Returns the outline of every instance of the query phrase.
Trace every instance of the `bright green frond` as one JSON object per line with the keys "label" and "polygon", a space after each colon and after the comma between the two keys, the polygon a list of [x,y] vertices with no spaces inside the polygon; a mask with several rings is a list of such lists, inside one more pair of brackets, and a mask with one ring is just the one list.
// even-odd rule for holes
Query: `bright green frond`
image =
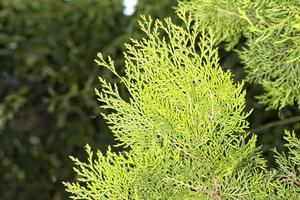
{"label": "bright green frond", "polygon": [[[78,176],[78,183],[65,183],[69,192],[73,194],[73,199],[198,199],[205,200],[213,199],[217,200],[226,199],[274,199],[279,195],[284,199],[297,197],[298,187],[283,183],[282,178],[288,166],[296,167],[299,158],[297,146],[299,141],[292,135],[288,135],[289,146],[291,155],[288,161],[293,163],[288,165],[285,158],[279,156],[280,171],[267,172],[265,160],[261,158],[260,149],[256,147],[256,137],[248,134],[245,130],[249,126],[245,118],[249,115],[244,112],[245,102],[245,93],[243,89],[243,83],[237,85],[233,82],[231,73],[222,71],[219,62],[216,46],[220,40],[212,28],[202,29],[202,22],[195,21],[192,15],[182,9],[177,12],[184,23],[184,28],[176,25],[168,18],[163,21],[154,20],[150,17],[142,17],[140,24],[141,30],[145,32],[146,37],[140,40],[132,39],[130,44],[126,44],[125,61],[125,75],[121,75],[116,72],[113,60],[109,56],[107,62],[100,53],[96,62],[114,73],[130,94],[129,102],[120,97],[118,85],[110,82],[100,77],[101,90],[96,90],[103,108],[112,111],[107,114],[103,114],[118,141],[118,146],[127,147],[126,153],[115,154],[109,149],[106,156],[98,152],[96,159],[88,146],[87,148],[89,157],[86,163],[72,157],[76,165],[74,169]],[[297,170],[293,168],[290,172],[296,174]]]}
{"label": "bright green frond", "polygon": [[262,86],[264,93],[258,98],[261,102],[267,105],[269,109],[280,109],[289,105],[294,105],[296,101],[299,106],[300,96],[300,32],[299,25],[300,1],[296,0],[256,0],[252,1],[246,0],[222,0],[218,1],[212,0],[192,0],[190,1],[182,0],[177,9],[191,12],[194,19],[199,22],[202,28],[211,27],[216,36],[217,42],[226,42],[228,50],[232,49],[242,35],[247,39],[246,46],[240,53],[242,60],[245,64],[247,75],[247,80]]}
{"label": "bright green frond", "polygon": [[[145,16],[140,24],[147,37],[139,41],[132,39],[132,43],[126,45],[127,50],[125,54],[125,76],[118,75],[109,57],[107,63],[100,53],[97,63],[105,67],[114,73],[126,87],[131,96],[129,103],[122,99],[115,84],[108,83],[105,79],[99,78],[103,89],[97,92],[99,99],[103,104],[102,108],[111,109],[112,113],[104,115],[121,146],[130,147],[130,151],[125,156],[110,153],[105,157],[99,153],[97,161],[91,161],[91,154],[87,165],[74,159],[77,166],[75,170],[79,176],[78,183],[73,184],[67,183],[68,191],[85,199],[92,199],[100,195],[109,199],[181,199],[217,199],[223,197],[230,199],[235,197],[246,198],[254,198],[258,196],[266,196],[265,190],[266,184],[262,178],[265,164],[261,158],[255,144],[254,136],[247,144],[245,129],[249,126],[245,119],[248,115],[244,113],[245,94],[242,90],[242,84],[233,84],[230,72],[224,72],[219,65],[215,39],[211,31],[199,33],[200,24],[193,22],[191,16],[181,11],[178,16],[185,22],[186,29],[173,24],[169,18],[164,21],[154,20]],[[235,184],[243,184],[244,187],[236,188]],[[99,181],[93,181],[97,176]]]}
{"label": "bright green frond", "polygon": [[224,42],[227,50],[232,50],[238,42],[243,32],[247,31],[247,22],[242,19],[239,12],[239,8],[243,7],[244,1],[230,0],[220,0],[216,1],[214,0],[190,0],[192,1],[185,0],[181,0],[177,8],[178,12],[186,11],[191,12],[192,18],[198,22],[201,28],[211,27],[215,35],[218,44],[219,43]]}

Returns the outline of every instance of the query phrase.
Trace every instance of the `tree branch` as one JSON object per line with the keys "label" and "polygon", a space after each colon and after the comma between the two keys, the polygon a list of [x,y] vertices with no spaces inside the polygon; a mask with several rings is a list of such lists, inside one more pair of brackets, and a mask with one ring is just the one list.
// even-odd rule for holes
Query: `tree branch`
{"label": "tree branch", "polygon": [[262,131],[263,130],[264,130],[274,127],[287,124],[296,122],[300,121],[300,116],[297,116],[293,117],[281,120],[271,122],[258,127],[251,130],[249,131],[255,133]]}

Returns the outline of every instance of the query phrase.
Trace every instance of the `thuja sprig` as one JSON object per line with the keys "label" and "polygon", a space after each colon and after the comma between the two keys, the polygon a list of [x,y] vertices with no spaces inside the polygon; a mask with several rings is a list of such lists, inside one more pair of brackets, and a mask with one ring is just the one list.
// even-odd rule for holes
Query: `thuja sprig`
{"label": "thuja sprig", "polygon": [[[244,112],[245,102],[245,94],[242,83],[237,84],[233,82],[230,71],[224,72],[220,66],[216,46],[217,41],[212,31],[199,31],[201,25],[192,19],[191,15],[182,10],[177,13],[183,21],[185,28],[176,25],[168,18],[163,21],[154,20],[150,17],[142,17],[140,24],[141,30],[145,32],[146,37],[140,40],[132,39],[130,44],[126,44],[125,61],[125,76],[117,73],[112,59],[108,56],[107,61],[99,53],[97,63],[113,72],[125,86],[130,95],[129,101],[125,101],[119,93],[117,84],[108,82],[105,78],[100,78],[101,90],[96,90],[103,109],[112,111],[103,114],[118,142],[118,146],[129,149],[122,153],[115,153],[109,148],[105,155],[98,150],[96,158],[88,145],[87,147],[88,157],[87,162],[81,162],[76,158],[72,158],[76,165],[74,169],[78,177],[76,183],[64,183],[74,199],[238,199],[267,199],[279,195],[283,196],[296,197],[298,189],[296,184],[289,184],[288,178],[295,178],[285,173],[289,166],[285,157],[278,161],[282,164],[281,170],[270,172],[266,170],[265,160],[261,158],[260,151],[256,146],[256,136],[251,136],[245,131],[248,126],[246,118],[249,114]],[[291,166],[297,167],[294,157],[300,149],[291,150]],[[287,137],[291,145],[295,145],[294,137]]]}
{"label": "thuja sprig", "polygon": [[238,0],[221,0],[217,1],[211,0],[195,0],[189,1],[183,0],[179,3],[178,10],[186,10],[192,13],[193,19],[199,21],[202,27],[211,27],[216,34],[218,43],[225,43],[227,50],[232,50],[238,42],[240,37],[243,36],[247,39],[246,45],[243,50],[239,51],[239,55],[243,62],[247,73],[246,80],[252,83],[258,84],[263,87],[264,93],[258,97],[259,101],[267,106],[267,109],[279,109],[297,103],[300,109],[300,37],[299,22],[300,4],[298,0],[256,0],[252,1]]}

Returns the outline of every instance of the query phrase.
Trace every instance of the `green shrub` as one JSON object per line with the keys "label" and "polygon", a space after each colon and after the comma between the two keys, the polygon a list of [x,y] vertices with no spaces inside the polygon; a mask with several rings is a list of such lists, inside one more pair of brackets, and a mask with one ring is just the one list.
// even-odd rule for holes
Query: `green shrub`
{"label": "green shrub", "polygon": [[231,78],[231,73],[223,71],[220,66],[216,45],[218,41],[213,31],[201,31],[201,24],[191,18],[184,9],[179,8],[178,13],[180,17],[185,23],[185,29],[171,22],[169,18],[164,21],[154,21],[150,18],[144,18],[140,24],[147,37],[140,40],[132,39],[131,44],[126,45],[125,60],[125,76],[119,75],[110,56],[106,62],[99,53],[97,63],[107,68],[119,78],[121,83],[125,85],[130,95],[130,102],[123,100],[115,83],[109,83],[106,78],[100,78],[102,90],[97,92],[102,108],[114,111],[108,114],[103,114],[120,146],[130,149],[124,153],[115,153],[109,148],[106,154],[97,151],[97,158],[94,157],[91,147],[87,146],[88,162],[82,162],[71,156],[76,165],[74,169],[77,175],[77,182],[65,184],[73,199],[240,199],[300,199],[300,147],[300,140],[296,138],[295,133],[286,132],[287,147],[289,148],[289,156],[277,154],[278,169],[269,171],[260,151],[256,146],[256,136],[249,134],[246,130],[248,123],[245,118],[249,115],[244,112],[245,102],[245,93],[243,89],[243,83],[235,84]]}

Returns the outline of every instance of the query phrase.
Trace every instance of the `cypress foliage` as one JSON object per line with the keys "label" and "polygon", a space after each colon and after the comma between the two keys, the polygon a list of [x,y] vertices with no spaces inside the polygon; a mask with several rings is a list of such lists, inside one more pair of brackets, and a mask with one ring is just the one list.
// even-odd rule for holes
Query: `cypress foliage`
{"label": "cypress foliage", "polygon": [[264,93],[257,98],[270,109],[279,109],[297,103],[299,108],[300,92],[300,30],[299,25],[300,1],[296,0],[257,0],[253,1],[245,0],[222,0],[218,1],[208,0],[192,0],[190,1],[181,1],[179,7],[191,12],[195,20],[199,21],[202,26],[206,27],[210,26],[217,35],[217,40],[226,44],[227,50],[232,50],[239,40],[241,36],[245,36],[247,40],[245,48],[239,52],[240,56],[244,63],[247,74],[247,81],[258,84],[263,87]]}
{"label": "cypress foliage", "polygon": [[185,28],[175,25],[169,18],[162,21],[144,17],[140,24],[147,37],[140,40],[131,39],[131,44],[126,44],[125,61],[125,76],[117,73],[113,60],[109,56],[107,62],[100,53],[96,62],[113,72],[125,86],[130,94],[129,102],[122,99],[116,83],[110,83],[104,78],[100,78],[102,90],[96,91],[99,97],[99,101],[103,103],[102,108],[112,110],[111,114],[103,114],[118,141],[118,145],[130,149],[126,152],[115,153],[109,148],[105,156],[98,150],[96,158],[87,144],[88,162],[83,162],[71,156],[76,165],[74,169],[78,176],[78,182],[65,184],[73,199],[277,199],[299,199],[300,190],[299,177],[300,142],[293,133],[286,132],[286,139],[291,153],[287,156],[278,154],[277,159],[279,166],[278,170],[267,171],[265,161],[261,156],[260,149],[256,147],[256,137],[248,134],[245,130],[248,126],[246,119],[248,113],[244,113],[245,93],[242,88],[244,83],[234,84],[230,72],[221,71],[216,47],[220,35],[213,30],[199,32],[202,28],[202,22],[194,21],[192,15],[187,14],[185,8],[179,8],[177,13],[184,23]]}

